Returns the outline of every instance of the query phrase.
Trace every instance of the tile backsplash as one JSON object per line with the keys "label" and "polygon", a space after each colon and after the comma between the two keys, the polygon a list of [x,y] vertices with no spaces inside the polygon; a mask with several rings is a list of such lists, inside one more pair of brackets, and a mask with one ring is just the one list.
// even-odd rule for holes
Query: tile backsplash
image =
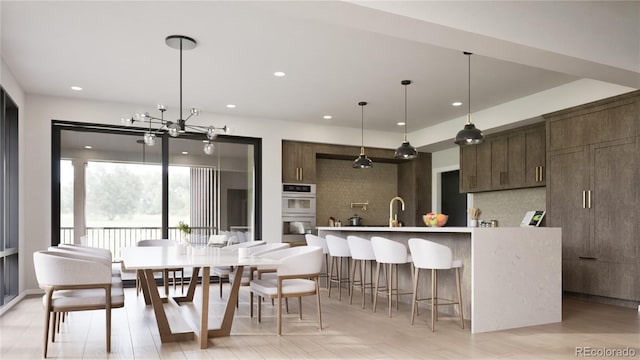
{"label": "tile backsplash", "polygon": [[473,194],[473,207],[480,209],[480,221],[498,220],[500,227],[515,227],[519,226],[527,211],[536,210],[546,210],[546,187],[539,187],[537,188],[531,188],[478,193]]}
{"label": "tile backsplash", "polygon": [[[328,226],[329,216],[341,220],[343,226],[348,224],[347,219],[357,213],[362,219],[363,225],[388,225],[389,207],[389,202],[397,193],[398,176],[397,175],[397,164],[375,162],[372,168],[366,169],[356,169],[352,168],[353,160],[317,159],[316,165],[317,177],[317,199],[316,203],[317,221],[317,226]],[[360,203],[369,201],[366,211],[362,211],[359,207],[351,209],[350,204],[354,202]]]}

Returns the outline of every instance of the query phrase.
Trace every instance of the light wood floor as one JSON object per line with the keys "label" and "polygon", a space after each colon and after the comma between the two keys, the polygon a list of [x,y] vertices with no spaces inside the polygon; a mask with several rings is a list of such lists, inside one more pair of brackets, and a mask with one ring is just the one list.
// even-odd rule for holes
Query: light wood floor
{"label": "light wood floor", "polygon": [[[443,318],[437,322],[436,333],[430,332],[427,309],[422,311],[414,326],[410,326],[410,307],[405,303],[388,319],[385,298],[379,298],[378,312],[372,314],[370,302],[363,311],[359,304],[360,296],[354,296],[354,305],[350,305],[344,291],[341,303],[333,293],[331,299],[327,298],[327,292],[323,288],[322,301],[324,330],[318,331],[314,297],[303,299],[303,321],[297,320],[297,301],[291,301],[291,313],[286,316],[283,325],[284,336],[276,336],[275,308],[267,303],[262,324],[249,317],[247,289],[242,289],[240,307],[236,314],[232,337],[209,340],[210,349],[200,350],[195,341],[161,344],[152,309],[145,306],[141,297],[136,297],[134,289],[126,289],[126,304],[124,308],[113,310],[112,354],[105,354],[104,311],[73,312],[62,327],[56,343],[49,345],[49,358],[59,358],[192,359],[453,359],[541,359],[574,358],[576,346],[619,348],[631,347],[636,349],[636,358],[640,358],[640,314],[636,310],[564,299],[563,323],[489,333],[471,334],[468,325],[462,330],[456,321]],[[31,297],[24,300],[0,317],[0,359],[41,358],[44,315],[40,297]],[[211,286],[212,306],[216,309],[222,308],[216,285]]]}

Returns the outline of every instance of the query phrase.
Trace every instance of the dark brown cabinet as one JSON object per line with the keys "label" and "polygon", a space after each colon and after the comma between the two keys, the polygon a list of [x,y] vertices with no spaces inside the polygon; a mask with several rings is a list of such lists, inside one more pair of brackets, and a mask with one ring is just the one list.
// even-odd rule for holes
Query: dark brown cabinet
{"label": "dark brown cabinet", "polygon": [[483,144],[460,147],[460,165],[461,173],[460,192],[478,192],[544,186],[545,158],[545,125],[540,123],[535,125],[495,134],[488,136]]}
{"label": "dark brown cabinet", "polygon": [[282,141],[282,181],[285,183],[315,183],[316,179],[316,153],[313,144],[300,142],[288,141]]}
{"label": "dark brown cabinet", "polygon": [[[563,290],[568,291],[628,300],[640,300],[640,281],[637,276],[640,266],[640,249],[638,204],[640,200],[638,181],[640,174],[640,139],[636,135],[638,116],[638,91],[634,95],[608,99],[546,116],[550,149],[548,154],[547,199],[547,226],[562,227],[563,245]],[[606,124],[610,126],[621,126],[626,132],[599,127],[587,128],[594,124]],[[570,130],[575,130],[575,136]]]}

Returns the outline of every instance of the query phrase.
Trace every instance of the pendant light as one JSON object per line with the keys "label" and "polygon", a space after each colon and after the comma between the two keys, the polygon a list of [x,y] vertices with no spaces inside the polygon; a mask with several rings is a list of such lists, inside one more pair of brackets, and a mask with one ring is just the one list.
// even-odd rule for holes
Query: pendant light
{"label": "pendant light", "polygon": [[367,102],[359,102],[358,104],[361,108],[361,149],[360,154],[353,164],[353,168],[372,168],[372,160],[368,158],[365,154],[364,147],[364,106],[367,105]]}
{"label": "pendant light", "polygon": [[413,159],[417,157],[417,152],[415,148],[410,144],[407,138],[407,86],[412,83],[411,80],[404,80],[400,82],[405,88],[405,101],[404,105],[405,109],[404,130],[404,136],[402,145],[396,149],[394,157],[398,159]]}
{"label": "pendant light", "polygon": [[469,145],[480,144],[484,142],[484,136],[483,132],[475,127],[475,126],[471,121],[471,80],[470,82],[471,74],[471,64],[470,60],[472,53],[466,52],[462,52],[468,56],[468,108],[467,121],[463,129],[457,133],[455,143],[459,145]]}

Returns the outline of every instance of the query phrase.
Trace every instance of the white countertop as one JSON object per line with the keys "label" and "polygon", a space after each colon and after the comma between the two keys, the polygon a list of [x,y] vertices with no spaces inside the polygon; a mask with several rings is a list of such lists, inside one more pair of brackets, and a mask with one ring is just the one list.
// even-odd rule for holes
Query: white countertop
{"label": "white countertop", "polygon": [[463,227],[428,227],[424,226],[420,227],[373,227],[365,226],[361,227],[353,226],[331,227],[316,227],[317,230],[330,231],[347,231],[354,232],[352,231],[373,232],[409,232],[442,233],[470,233],[479,228]]}

